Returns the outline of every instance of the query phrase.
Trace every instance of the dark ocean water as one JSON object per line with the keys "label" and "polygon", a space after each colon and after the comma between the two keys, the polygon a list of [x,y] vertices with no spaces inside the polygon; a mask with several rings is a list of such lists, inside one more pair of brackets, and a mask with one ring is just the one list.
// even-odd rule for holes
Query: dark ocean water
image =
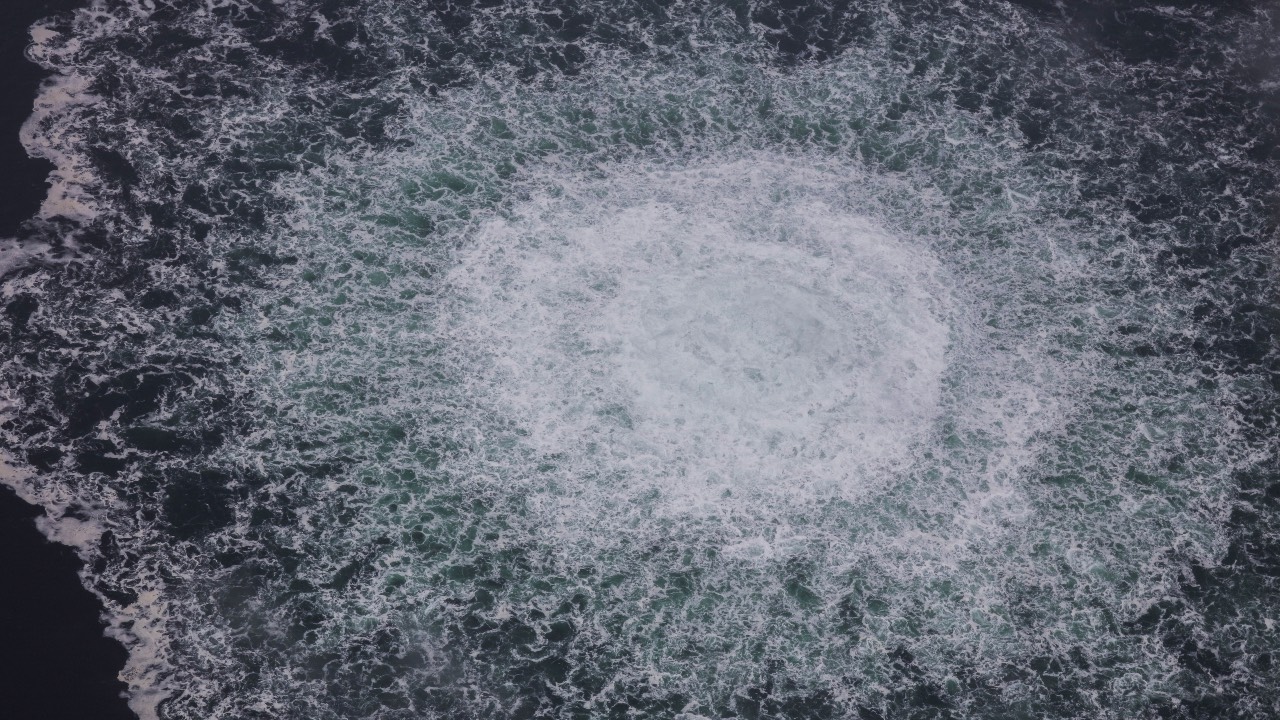
{"label": "dark ocean water", "polygon": [[[127,658],[123,647],[103,635],[102,607],[80,581],[80,563],[71,548],[51,543],[35,527],[41,511],[0,488],[0,576],[6,578],[0,597],[0,697],[4,697],[2,712],[7,718],[134,718],[121,695],[127,687],[115,677]],[[0,11],[0,60],[8,70],[0,77],[0,165],[6,170],[0,178],[0,236],[9,237],[39,208],[48,188],[43,180],[53,166],[29,156],[20,141],[19,130],[30,114],[31,104],[47,71],[25,60],[25,47],[31,42],[27,28],[41,18],[76,7],[74,2],[55,1],[8,4]]]}
{"label": "dark ocean water", "polygon": [[140,1],[54,14],[32,27],[29,56],[52,73],[20,135],[26,151],[55,165],[45,203],[1,245],[5,483],[47,510],[46,534],[74,547],[129,659],[121,675],[141,718],[1269,718],[1280,714],[1280,466],[1277,459],[1280,118],[1280,6],[1270,3],[829,2],[825,3]]}

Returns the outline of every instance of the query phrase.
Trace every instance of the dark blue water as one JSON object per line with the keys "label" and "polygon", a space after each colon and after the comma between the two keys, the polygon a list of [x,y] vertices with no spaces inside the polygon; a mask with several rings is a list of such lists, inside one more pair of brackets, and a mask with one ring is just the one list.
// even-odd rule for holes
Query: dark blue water
{"label": "dark blue water", "polygon": [[28,153],[55,165],[45,203],[3,243],[5,482],[51,514],[46,533],[77,548],[129,660],[121,675],[142,718],[542,717],[547,718],[1265,718],[1277,714],[1277,339],[1278,9],[1265,4],[1024,3],[393,3],[361,2],[106,3],[36,23],[30,55],[52,74],[20,136]]}

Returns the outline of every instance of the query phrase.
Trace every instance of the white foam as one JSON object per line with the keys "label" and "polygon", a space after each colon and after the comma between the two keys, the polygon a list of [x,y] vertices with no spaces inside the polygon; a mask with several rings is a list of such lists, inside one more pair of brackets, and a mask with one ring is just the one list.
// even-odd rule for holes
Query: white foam
{"label": "white foam", "polygon": [[[12,488],[18,493],[21,483],[30,477],[30,473],[18,466],[10,454],[0,449],[0,482]],[[20,495],[25,500],[27,498]]]}
{"label": "white foam", "polygon": [[34,111],[19,131],[21,142],[31,156],[43,158],[53,163],[55,167],[48,177],[50,188],[37,216],[43,219],[64,218],[83,222],[96,218],[100,210],[92,197],[93,171],[82,156],[63,149],[76,145],[61,136],[65,129],[57,120],[70,106],[90,104],[97,99],[88,91],[88,79],[77,76],[55,76],[45,81],[35,103]]}
{"label": "white foam", "polygon": [[[49,244],[38,242],[26,242],[11,238],[0,238],[0,277],[4,277],[14,270],[25,266],[35,261],[47,262],[51,261]],[[6,298],[11,297],[14,283],[6,282],[0,289]]]}
{"label": "white foam", "polygon": [[[612,471],[626,475],[621,485],[574,489],[631,496],[656,490],[683,509],[711,503],[728,491],[780,497],[866,493],[909,460],[913,444],[929,431],[938,412],[948,339],[949,292],[939,281],[939,265],[927,248],[895,238],[853,208],[833,206],[822,196],[833,180],[776,159],[757,158],[688,170],[588,181],[555,197],[536,196],[506,219],[485,224],[449,275],[451,342],[475,353],[464,361],[482,373],[471,381],[496,413],[527,427],[528,445],[538,456],[590,459],[598,447]],[[799,196],[799,202],[770,199],[782,190]]]}
{"label": "white foam", "polygon": [[[151,574],[140,574],[136,580],[137,600],[126,606],[98,592],[86,575],[82,572],[82,582],[104,606],[105,634],[123,645],[128,651],[127,658],[117,677],[128,686],[128,703],[141,720],[158,720],[159,704],[173,692],[164,685],[163,678],[171,670],[168,658],[170,640],[165,631],[169,617],[163,581]],[[43,507],[46,513],[36,519],[36,527],[50,541],[70,546],[86,563],[96,555],[103,533],[110,527],[111,509],[93,504],[88,498],[70,496],[66,487],[43,481],[39,475],[21,464],[5,451],[0,450],[0,483],[10,487],[23,501]],[[80,509],[74,516],[67,511],[73,503]],[[0,414],[0,424],[6,419]]]}
{"label": "white foam", "polygon": [[128,685],[128,704],[141,720],[159,720],[159,705],[175,691],[165,683],[165,679],[172,671],[167,627],[170,615],[163,581],[152,577],[138,594],[137,601],[126,607],[115,607],[109,618],[108,636],[120,642],[129,650],[128,659],[118,678]]}
{"label": "white foam", "polygon": [[[953,46],[922,75],[904,72],[893,44],[951,28],[885,34],[831,60],[779,71],[727,14],[678,62],[591,48],[592,64],[576,77],[517,84],[473,65],[475,83],[426,98],[409,67],[358,96],[403,104],[387,147],[321,142],[324,164],[280,179],[273,189],[299,203],[283,222],[241,234],[229,222],[210,236],[219,275],[229,267],[216,253],[253,247],[300,259],[248,293],[245,313],[218,316],[219,347],[238,360],[261,415],[251,437],[231,437],[210,461],[257,468],[277,485],[236,504],[238,523],[195,543],[205,551],[262,542],[247,516],[288,496],[287,518],[268,531],[304,561],[236,600],[206,595],[232,570],[194,565],[168,549],[162,525],[116,535],[145,560],[124,580],[145,586],[136,612],[172,621],[173,650],[144,623],[130,636],[135,707],[152,714],[161,686],[174,691],[173,716],[218,717],[324,710],[365,678],[317,679],[305,670],[325,653],[357,647],[374,625],[400,629],[431,656],[425,667],[404,668],[399,687],[438,684],[445,666],[480,679],[524,658],[487,656],[455,610],[481,586],[493,591],[495,623],[544,614],[579,591],[593,599],[569,662],[589,672],[605,647],[618,675],[705,700],[683,709],[710,715],[764,671],[758,641],[781,681],[834,690],[848,703],[885,696],[885,654],[909,646],[924,677],[940,683],[963,666],[1019,703],[1026,689],[1004,681],[1006,664],[1082,648],[1152,678],[1177,665],[1108,630],[1127,610],[1179,590],[1170,551],[1220,558],[1216,524],[1192,513],[1216,469],[1170,476],[1167,497],[1116,481],[1161,427],[1183,412],[1208,430],[1173,429],[1150,463],[1221,437],[1213,407],[1158,380],[1177,363],[1098,357],[1124,313],[1166,329],[1176,317],[1159,298],[1142,294],[1116,263],[1147,264],[1164,241],[1113,247],[1126,230],[1101,203],[1094,224],[1064,220],[1083,199],[1070,172],[1025,156],[1017,124],[954,108],[946,69],[971,57]],[[263,87],[260,98],[216,103],[218,139],[261,154],[271,134],[331,118],[286,99],[355,97],[315,75],[264,62],[217,70]],[[313,585],[331,620],[302,641],[247,648],[243,601],[282,639],[295,577]],[[224,169],[160,151],[164,135],[130,135],[159,177],[195,180]],[[374,47],[400,48],[405,11],[392,5],[360,14]],[[168,72],[117,49],[123,77],[137,87],[177,81]],[[216,68],[218,45],[250,48],[232,25],[195,18]],[[448,575],[447,568],[508,563],[501,589]],[[93,106],[76,103],[83,88],[48,97],[89,128]],[[327,588],[336,571],[384,546],[351,584]],[[868,605],[855,640],[838,617],[844,601]],[[351,471],[310,484],[300,469],[325,460]],[[73,45],[73,41],[36,35],[39,53]],[[1140,418],[1108,415],[1132,395]],[[68,159],[66,188],[91,181]],[[82,57],[53,63],[64,71],[92,68]],[[797,582],[812,592],[804,610],[795,610]],[[110,507],[120,524],[137,517],[136,508]],[[185,579],[167,588],[152,582],[157,571]],[[1162,300],[1198,302],[1177,287]],[[692,585],[669,593],[672,572]],[[481,697],[465,711],[491,716]],[[1215,450],[1192,451],[1209,468]]]}
{"label": "white foam", "polygon": [[[65,117],[71,109],[96,103],[100,99],[89,91],[90,78],[72,73],[59,73],[45,79],[35,100],[33,111],[21,128],[19,138],[29,155],[49,160],[55,167],[48,177],[50,188],[37,216],[42,219],[63,218],[84,222],[97,217],[101,210],[93,196],[96,179],[95,174],[81,148],[82,143],[68,133],[75,133],[74,124],[66,122]],[[37,24],[31,28],[32,43],[27,54],[34,60],[51,69],[63,69],[53,64],[53,58],[70,49],[63,44],[70,44],[73,50],[77,40],[65,41],[59,33],[46,26]]]}

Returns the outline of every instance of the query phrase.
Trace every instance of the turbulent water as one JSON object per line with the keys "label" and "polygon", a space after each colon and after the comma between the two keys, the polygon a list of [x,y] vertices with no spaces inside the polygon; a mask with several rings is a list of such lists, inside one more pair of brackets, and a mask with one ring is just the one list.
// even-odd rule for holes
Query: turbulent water
{"label": "turbulent water", "polygon": [[404,2],[388,0],[108,0],[33,27],[30,56],[54,72],[22,134],[29,152],[57,163],[46,205],[4,249],[4,441],[13,458],[6,482],[51,511],[46,533],[77,546],[130,658],[131,705],[144,718],[863,718],[1270,718],[1280,713],[1280,514],[1277,220],[1280,216],[1280,8],[1268,4],[964,2]]}

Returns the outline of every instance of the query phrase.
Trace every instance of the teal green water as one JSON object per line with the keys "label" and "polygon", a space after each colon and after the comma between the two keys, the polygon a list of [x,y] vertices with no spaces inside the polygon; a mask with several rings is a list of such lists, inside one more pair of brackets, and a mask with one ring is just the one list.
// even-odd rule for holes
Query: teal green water
{"label": "teal green water", "polygon": [[[1226,83],[1266,23],[1202,8],[1148,11],[1186,30],[1184,60],[1104,54],[1037,10],[998,2],[915,9],[884,3],[842,20],[839,43],[814,30],[805,58],[789,57],[767,8],[730,3],[708,7],[468,8],[459,18],[412,4],[284,2],[266,9],[222,3],[175,18],[152,6],[89,11],[38,45],[39,57],[96,90],[32,133],[89,165],[116,151],[128,172],[78,184],[138,272],[45,307],[123,319],[107,343],[80,324],[91,352],[165,365],[212,358],[155,395],[147,412],[105,411],[78,435],[126,447],[116,474],[60,465],[29,491],[68,518],[79,502],[96,530],[89,573],[130,650],[134,704],[147,718],[1267,718],[1275,703],[1273,580],[1237,557],[1271,526],[1242,514],[1245,478],[1263,476],[1274,459],[1261,409],[1274,407],[1263,319],[1246,331],[1221,319],[1243,306],[1262,318],[1272,257],[1253,95]],[[174,294],[131,298],[139,277]]]}
{"label": "teal green water", "polygon": [[[1159,646],[1125,635],[1117,623],[1172,593],[1183,561],[1211,564],[1224,553],[1225,480],[1233,465],[1230,405],[1223,391],[1201,390],[1175,359],[1134,356],[1105,345],[1121,326],[1168,327],[1186,321],[1192,300],[1163,290],[1108,217],[1066,218],[1072,179],[1020,153],[1016,132],[924,104],[929,82],[884,71],[878,58],[853,55],[815,69],[765,72],[731,50],[698,56],[688,67],[632,67],[602,59],[596,71],[543,88],[484,86],[422,102],[399,131],[408,149],[355,154],[295,181],[300,205],[271,251],[300,261],[239,325],[269,408],[300,428],[311,448],[289,462],[353,461],[344,476],[282,492],[330,499],[309,510],[300,547],[309,559],[292,582],[315,590],[329,620],[298,632],[289,666],[321,662],[359,635],[390,627],[415,655],[389,688],[434,687],[481,713],[519,705],[541,684],[590,714],[637,695],[656,714],[720,715],[749,689],[771,683],[789,697],[874,705],[902,682],[885,658],[908,647],[913,671],[944,692],[1001,683],[1009,713],[1038,715],[1055,703],[1052,681],[1007,682],[1008,667],[1051,666],[1065,685],[1086,674],[1106,678],[1073,711],[1132,713],[1177,690],[1178,661]],[[282,462],[275,447],[232,449],[241,462]],[[1174,462],[1192,444],[1196,462]]]}

